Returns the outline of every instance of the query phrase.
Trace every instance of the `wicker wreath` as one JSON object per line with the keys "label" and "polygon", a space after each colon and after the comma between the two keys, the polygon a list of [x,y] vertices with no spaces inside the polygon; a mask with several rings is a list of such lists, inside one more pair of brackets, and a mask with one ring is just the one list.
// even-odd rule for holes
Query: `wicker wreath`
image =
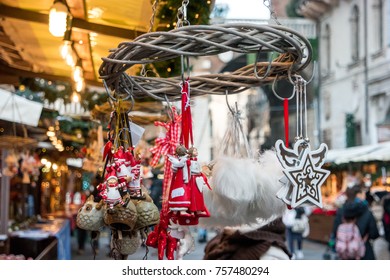
{"label": "wicker wreath", "polygon": [[171,100],[180,98],[180,83],[183,77],[165,78],[137,76],[131,76],[124,72],[134,65],[154,63],[182,56],[186,57],[209,56],[231,51],[244,54],[249,53],[272,52],[280,53],[278,57],[270,62],[258,62],[244,67],[232,73],[191,76],[191,95],[238,93],[250,87],[260,86],[271,82],[277,79],[283,79],[302,70],[309,65],[312,55],[312,49],[309,41],[297,32],[284,26],[259,25],[253,24],[223,24],[221,25],[204,25],[186,26],[166,32],[152,32],[141,35],[131,42],[123,42],[105,58],[99,70],[99,74],[108,90],[114,92],[112,96],[120,96],[126,94],[136,98],[151,97],[158,100],[164,100],[164,95],[169,96]]}

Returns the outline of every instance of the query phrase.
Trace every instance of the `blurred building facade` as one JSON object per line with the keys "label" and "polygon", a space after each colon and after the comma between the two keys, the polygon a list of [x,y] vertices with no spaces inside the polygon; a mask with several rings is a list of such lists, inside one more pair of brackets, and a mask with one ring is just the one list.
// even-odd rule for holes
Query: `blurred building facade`
{"label": "blurred building facade", "polygon": [[310,0],[306,1],[295,1],[297,13],[316,22],[319,42],[319,136],[322,141],[326,142],[331,149],[336,149],[362,145],[374,144],[390,140],[390,17],[390,2],[383,0]]}

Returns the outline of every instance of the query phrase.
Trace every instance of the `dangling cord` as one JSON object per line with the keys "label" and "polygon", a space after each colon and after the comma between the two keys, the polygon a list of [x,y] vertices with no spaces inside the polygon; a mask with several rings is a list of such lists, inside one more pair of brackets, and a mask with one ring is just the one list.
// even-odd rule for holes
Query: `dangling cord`
{"label": "dangling cord", "polygon": [[222,142],[222,147],[225,147],[224,154],[226,155],[230,155],[228,151],[231,143],[233,146],[233,156],[240,156],[240,149],[239,145],[240,141],[240,135],[242,136],[245,148],[248,158],[252,158],[252,153],[247,139],[244,133],[243,128],[241,121],[241,112],[238,108],[237,101],[235,104],[235,111],[230,105],[228,99],[228,90],[226,90],[225,93],[227,106],[232,115],[232,124],[233,126],[232,133],[226,133]]}
{"label": "dangling cord", "polygon": [[[157,9],[158,4],[158,0],[155,0],[152,6],[152,11],[153,11],[150,19],[150,23],[148,33],[152,32],[153,30],[155,17]],[[147,73],[146,69],[146,65],[144,64],[142,64],[142,68],[140,72],[141,76],[146,77]]]}
{"label": "dangling cord", "polygon": [[264,6],[268,8],[270,13],[270,17],[279,25],[281,25],[281,24],[278,20],[275,12],[270,2],[272,1],[268,0],[263,0],[263,2]]}
{"label": "dangling cord", "polygon": [[164,94],[164,98],[168,108],[168,110],[167,114],[170,120],[173,122],[175,121],[174,114],[171,104],[166,94]]}
{"label": "dangling cord", "polygon": [[307,126],[307,97],[306,93],[307,93],[306,89],[307,81],[305,80],[301,77],[302,86],[301,84],[302,90],[303,99],[304,105],[303,103],[304,117],[304,140],[307,142],[309,142]]}
{"label": "dangling cord", "polygon": [[301,105],[300,99],[301,97],[300,92],[299,81],[297,76],[296,79],[294,82],[294,91],[297,91],[296,102],[296,137],[295,141],[297,141],[300,137],[300,119],[301,121],[300,112],[300,103]]}
{"label": "dangling cord", "polygon": [[289,145],[289,113],[288,98],[284,98],[283,101],[284,112],[284,116],[285,134],[285,145],[288,149]]}
{"label": "dangling cord", "polygon": [[92,231],[91,234],[91,239],[90,244],[93,252],[94,260],[96,260],[97,251],[98,247],[97,249],[97,244],[100,234],[100,232],[98,231]]}
{"label": "dangling cord", "polygon": [[145,254],[143,258],[143,260],[148,260],[148,256],[149,250],[148,246],[146,244],[146,240],[149,232],[148,227],[144,227],[146,228],[141,229],[140,234],[141,232],[142,244],[144,247],[145,245]]}
{"label": "dangling cord", "polygon": [[300,103],[300,135],[299,135],[302,140],[303,137],[303,100],[302,81],[302,77],[299,77],[299,87]]}

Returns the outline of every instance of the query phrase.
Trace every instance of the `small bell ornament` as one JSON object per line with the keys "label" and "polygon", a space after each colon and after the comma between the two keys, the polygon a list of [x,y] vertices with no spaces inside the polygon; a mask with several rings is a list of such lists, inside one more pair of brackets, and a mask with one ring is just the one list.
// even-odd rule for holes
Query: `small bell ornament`
{"label": "small bell ornament", "polygon": [[99,231],[103,228],[104,224],[103,214],[105,210],[103,206],[102,200],[99,202],[94,202],[94,196],[90,195],[82,207],[78,211],[76,218],[76,223],[78,227],[85,230],[94,231]]}

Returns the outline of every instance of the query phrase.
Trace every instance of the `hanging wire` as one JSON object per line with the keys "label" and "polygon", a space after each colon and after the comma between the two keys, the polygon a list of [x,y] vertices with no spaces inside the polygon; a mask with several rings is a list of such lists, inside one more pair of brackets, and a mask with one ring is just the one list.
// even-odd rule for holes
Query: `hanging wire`
{"label": "hanging wire", "polygon": [[[189,0],[184,0],[182,1],[182,5],[179,9],[178,7],[176,29],[187,25],[191,25],[187,18],[187,7],[189,3]],[[182,82],[184,85],[185,79],[184,75],[185,69],[186,68],[187,70],[187,77],[189,77],[190,76],[189,57],[185,55],[186,65],[185,64],[184,59],[184,55],[180,55],[181,61],[181,76]]]}
{"label": "hanging wire", "polygon": [[[227,106],[232,115],[232,126],[224,136],[222,140],[221,147],[224,147],[222,151],[223,155],[228,155],[235,156],[239,157],[241,153],[240,148],[240,138],[242,137],[244,145],[245,150],[248,158],[252,158],[252,152],[247,139],[244,132],[241,120],[241,112],[238,108],[237,102],[235,102],[235,109],[230,106],[228,99],[228,91],[226,89],[225,94]],[[233,146],[233,150],[231,154],[229,151],[231,150],[231,146]]]}
{"label": "hanging wire", "polygon": [[164,98],[166,103],[167,103],[167,106],[169,110],[167,113],[169,118],[174,122],[175,121],[174,118],[174,113],[172,108],[171,103],[166,94],[164,94]]}
{"label": "hanging wire", "polygon": [[271,1],[269,0],[263,0],[263,2],[264,6],[268,8],[269,10],[271,19],[273,19],[276,23],[276,24],[280,25],[282,24],[278,21],[277,16],[273,8],[272,7]]}
{"label": "hanging wire", "polygon": [[307,132],[308,130],[307,131],[307,126],[308,122],[307,121],[307,96],[306,85],[309,83],[307,82],[303,79],[302,78],[303,82],[303,88],[304,102],[305,118],[305,141],[308,142],[309,142],[309,140]]}
{"label": "hanging wire", "polygon": [[307,81],[299,75],[294,75],[295,80],[290,79],[294,82],[294,92],[296,92],[296,124],[297,122],[296,131],[296,141],[304,138],[305,142],[309,142],[308,134],[307,129],[307,93],[306,89]]}
{"label": "hanging wire", "polygon": [[[158,0],[155,0],[152,6],[152,12],[153,10],[149,23],[150,21],[149,30],[148,28],[148,33],[152,32],[154,27],[154,22],[156,14],[158,4]],[[142,68],[140,72],[141,76],[142,76],[146,77],[147,73],[146,68],[146,64],[142,64]]]}

